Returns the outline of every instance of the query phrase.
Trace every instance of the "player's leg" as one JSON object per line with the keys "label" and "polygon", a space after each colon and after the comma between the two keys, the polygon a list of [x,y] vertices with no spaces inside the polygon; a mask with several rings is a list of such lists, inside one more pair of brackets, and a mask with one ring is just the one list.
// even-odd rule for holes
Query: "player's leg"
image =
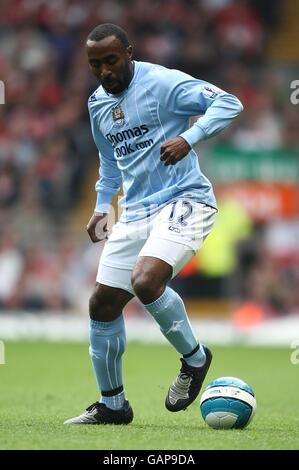
{"label": "player's leg", "polygon": [[125,350],[126,343],[125,326],[122,311],[124,307],[133,296],[127,291],[102,284],[97,284],[90,299],[90,355],[98,386],[101,393],[101,397],[100,402],[105,404],[108,408],[117,410],[123,407],[125,399],[122,375],[122,356]]}
{"label": "player's leg", "polygon": [[133,297],[132,294],[122,289],[108,286],[103,284],[97,283],[90,299],[90,355],[92,362],[100,395],[99,401],[97,401],[88,407],[84,413],[79,416],[67,420],[64,424],[127,424],[131,422],[133,418],[133,413],[128,401],[125,398],[122,375],[122,356],[125,350],[126,341],[124,319],[123,320],[122,310],[128,301]]}
{"label": "player's leg", "polygon": [[126,227],[125,224],[117,223],[114,227],[111,235],[105,245],[100,260],[96,286],[90,300],[90,354],[99,389],[101,396],[100,401],[94,403],[80,416],[67,421],[66,424],[105,424],[109,423],[116,424],[128,424],[133,418],[133,412],[124,394],[122,376],[122,356],[125,349],[125,326],[122,311],[127,302],[134,296],[131,284],[131,274],[138,253],[144,241],[132,239],[129,235],[128,230],[136,231],[134,227]]}
{"label": "player's leg", "polygon": [[[173,220],[173,204],[163,209],[148,240],[140,252],[136,265],[133,271],[132,282],[135,293],[145,305],[146,309],[150,312],[158,323],[163,334],[182,356],[182,370],[169,391],[166,401],[166,407],[171,411],[178,411],[185,408],[195,399],[199,392],[212,358],[210,351],[204,346],[200,345],[194,333],[188,318],[183,301],[178,294],[166,285],[169,279],[175,276],[179,271],[191,258],[200,246],[212,227],[216,211],[198,203],[193,204],[189,202],[184,204],[180,201],[182,213],[178,212],[176,219],[178,223]],[[190,218],[187,223],[186,213],[187,207]]]}
{"label": "player's leg", "polygon": [[[179,353],[188,357],[186,360],[192,365],[197,366],[201,366],[205,360],[205,354],[203,349],[199,347],[198,343],[188,318],[184,304],[182,299],[174,290],[167,286],[167,282],[171,279],[173,272],[173,268],[171,264],[157,257],[145,256],[139,256],[132,275],[132,285],[137,296],[148,311],[158,323],[161,331],[166,338],[176,349]],[[176,250],[178,258],[190,259],[193,255],[192,250],[187,250],[184,246],[167,241],[168,246],[171,245],[173,250]],[[145,249],[154,252],[147,245]]]}

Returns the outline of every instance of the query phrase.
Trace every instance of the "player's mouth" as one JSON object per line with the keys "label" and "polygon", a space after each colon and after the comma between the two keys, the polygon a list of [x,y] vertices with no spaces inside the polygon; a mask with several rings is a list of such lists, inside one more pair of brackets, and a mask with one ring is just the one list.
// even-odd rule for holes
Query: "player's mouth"
{"label": "player's mouth", "polygon": [[106,90],[111,91],[112,91],[120,86],[120,82],[118,80],[112,79],[108,79],[104,81],[103,80],[102,84]]}

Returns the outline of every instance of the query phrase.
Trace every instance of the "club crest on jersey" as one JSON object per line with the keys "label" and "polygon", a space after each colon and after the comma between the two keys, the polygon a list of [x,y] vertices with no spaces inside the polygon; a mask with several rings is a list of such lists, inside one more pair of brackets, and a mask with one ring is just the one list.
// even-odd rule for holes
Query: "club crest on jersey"
{"label": "club crest on jersey", "polygon": [[114,125],[115,126],[122,126],[125,122],[125,116],[121,106],[117,106],[112,109],[112,114]]}

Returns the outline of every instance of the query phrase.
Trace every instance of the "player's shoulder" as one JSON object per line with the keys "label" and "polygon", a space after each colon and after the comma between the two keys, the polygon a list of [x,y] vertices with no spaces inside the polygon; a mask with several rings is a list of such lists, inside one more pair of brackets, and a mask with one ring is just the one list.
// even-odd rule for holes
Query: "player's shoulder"
{"label": "player's shoulder", "polygon": [[138,76],[139,82],[146,82],[152,79],[156,79],[164,76],[170,69],[158,64],[147,62],[137,61],[138,67],[138,72],[139,70]]}
{"label": "player's shoulder", "polygon": [[178,69],[171,69],[162,65],[146,62],[139,62],[139,65],[141,73],[139,73],[139,83],[144,85],[146,87],[151,88],[151,86],[159,84],[163,89],[163,85],[167,88],[189,80],[196,80],[195,78]]}
{"label": "player's shoulder", "polygon": [[91,108],[92,108],[93,104],[94,104],[103,100],[105,96],[105,93],[101,84],[89,97],[88,100],[88,107]]}

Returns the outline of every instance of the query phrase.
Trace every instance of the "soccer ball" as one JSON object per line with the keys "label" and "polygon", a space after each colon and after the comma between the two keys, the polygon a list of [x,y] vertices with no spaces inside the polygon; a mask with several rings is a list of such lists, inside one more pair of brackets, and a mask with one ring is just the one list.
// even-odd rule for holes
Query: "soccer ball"
{"label": "soccer ball", "polygon": [[220,429],[243,428],[249,424],[253,417],[256,409],[256,400],[252,388],[243,381],[238,378],[230,377],[221,377],[211,382],[207,387],[201,397],[200,404],[200,408],[203,419],[209,426],[215,429]]}

